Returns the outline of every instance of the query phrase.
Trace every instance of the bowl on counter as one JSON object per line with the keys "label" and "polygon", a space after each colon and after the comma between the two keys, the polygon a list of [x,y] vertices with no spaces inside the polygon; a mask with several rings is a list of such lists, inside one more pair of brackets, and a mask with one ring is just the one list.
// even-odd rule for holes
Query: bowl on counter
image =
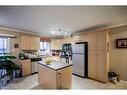
{"label": "bowl on counter", "polygon": [[50,59],[46,59],[45,62],[46,65],[50,65],[52,61]]}

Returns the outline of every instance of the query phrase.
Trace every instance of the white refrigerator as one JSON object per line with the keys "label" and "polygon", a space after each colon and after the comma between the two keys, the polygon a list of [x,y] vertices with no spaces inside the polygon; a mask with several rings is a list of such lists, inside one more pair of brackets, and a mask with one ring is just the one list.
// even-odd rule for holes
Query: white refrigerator
{"label": "white refrigerator", "polygon": [[87,67],[88,61],[86,60],[88,60],[87,56],[88,58],[88,46],[86,42],[82,42],[84,43],[78,43],[74,45],[72,45],[72,58],[73,70],[73,74],[81,77],[87,77],[88,69],[88,65]]}

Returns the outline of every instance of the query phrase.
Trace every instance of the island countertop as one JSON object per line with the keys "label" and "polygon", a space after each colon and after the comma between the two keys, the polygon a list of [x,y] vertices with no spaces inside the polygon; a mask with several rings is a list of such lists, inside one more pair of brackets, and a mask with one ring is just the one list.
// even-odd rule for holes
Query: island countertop
{"label": "island countertop", "polygon": [[58,61],[52,60],[51,64],[47,65],[46,65],[44,61],[38,61],[38,64],[40,64],[51,69],[55,70],[55,71],[68,67],[73,65],[71,64],[63,63]]}

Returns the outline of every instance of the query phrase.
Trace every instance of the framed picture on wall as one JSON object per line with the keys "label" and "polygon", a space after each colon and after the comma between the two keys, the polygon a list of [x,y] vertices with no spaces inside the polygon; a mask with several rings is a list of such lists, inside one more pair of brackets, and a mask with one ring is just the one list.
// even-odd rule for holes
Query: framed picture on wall
{"label": "framed picture on wall", "polygon": [[14,48],[19,48],[19,44],[18,43],[14,43]]}
{"label": "framed picture on wall", "polygon": [[127,48],[127,38],[122,38],[120,39],[116,39],[116,48]]}

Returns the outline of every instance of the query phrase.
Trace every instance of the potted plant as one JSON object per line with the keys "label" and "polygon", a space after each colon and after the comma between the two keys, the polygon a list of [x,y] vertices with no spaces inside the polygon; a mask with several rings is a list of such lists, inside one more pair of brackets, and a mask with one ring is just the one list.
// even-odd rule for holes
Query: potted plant
{"label": "potted plant", "polygon": [[14,65],[16,64],[12,61],[16,59],[16,57],[12,55],[2,55],[4,56],[0,56],[0,80],[3,84],[3,82],[7,82],[13,79],[13,74],[14,70],[16,70],[20,68],[16,65]]}

